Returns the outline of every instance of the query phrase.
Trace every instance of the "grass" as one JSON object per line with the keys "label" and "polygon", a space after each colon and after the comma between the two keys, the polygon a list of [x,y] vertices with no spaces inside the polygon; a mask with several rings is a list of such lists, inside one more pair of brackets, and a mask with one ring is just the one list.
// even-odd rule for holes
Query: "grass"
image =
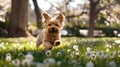
{"label": "grass", "polygon": [[45,48],[42,45],[38,48],[35,47],[35,43],[36,39],[20,38],[0,38],[0,67],[19,67],[17,66],[22,67],[57,67],[120,67],[120,46],[117,42],[116,44],[115,41],[120,39],[120,38],[92,38],[94,39],[87,38],[69,37],[64,37],[66,38],[62,38],[62,44],[59,46],[53,48],[52,50],[45,52],[41,51]]}

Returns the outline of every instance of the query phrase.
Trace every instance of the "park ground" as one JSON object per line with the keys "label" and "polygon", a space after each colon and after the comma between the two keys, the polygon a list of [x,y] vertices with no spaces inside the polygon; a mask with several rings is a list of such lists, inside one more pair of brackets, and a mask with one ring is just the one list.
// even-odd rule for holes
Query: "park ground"
{"label": "park ground", "polygon": [[120,38],[110,37],[92,38],[93,39],[89,38],[73,37],[63,37],[62,40],[62,44],[59,46],[55,47],[51,50],[49,50],[45,52],[41,51],[44,49],[43,45],[42,45],[38,48],[35,47],[35,44],[36,38],[28,39],[30,38],[0,38],[0,67],[36,67],[120,67]]}

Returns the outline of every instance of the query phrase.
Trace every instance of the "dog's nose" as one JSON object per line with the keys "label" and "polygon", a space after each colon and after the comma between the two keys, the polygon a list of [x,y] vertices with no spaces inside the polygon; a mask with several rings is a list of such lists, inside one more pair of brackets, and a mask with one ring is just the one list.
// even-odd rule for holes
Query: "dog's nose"
{"label": "dog's nose", "polygon": [[53,27],[49,29],[50,34],[51,33],[54,33],[58,31],[55,27]]}
{"label": "dog's nose", "polygon": [[52,28],[52,31],[56,30],[54,29],[56,28]]}

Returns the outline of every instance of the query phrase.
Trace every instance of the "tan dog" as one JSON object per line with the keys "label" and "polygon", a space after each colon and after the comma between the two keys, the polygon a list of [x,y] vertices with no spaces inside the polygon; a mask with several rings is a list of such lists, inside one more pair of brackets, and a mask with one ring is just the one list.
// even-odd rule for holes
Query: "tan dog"
{"label": "tan dog", "polygon": [[62,13],[59,14],[55,17],[54,18],[50,16],[50,15],[45,12],[44,13],[43,11],[42,16],[44,19],[45,29],[43,29],[40,33],[36,42],[36,47],[40,47],[39,46],[43,41],[43,44],[45,47],[44,51],[49,50],[53,48],[53,46],[57,46],[60,45],[61,41],[61,31],[64,25],[65,17]]}

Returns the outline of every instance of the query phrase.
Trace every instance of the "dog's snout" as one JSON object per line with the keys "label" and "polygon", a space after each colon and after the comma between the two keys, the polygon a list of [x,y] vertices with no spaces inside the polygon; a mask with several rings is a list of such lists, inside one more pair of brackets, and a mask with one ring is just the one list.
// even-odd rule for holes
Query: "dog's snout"
{"label": "dog's snout", "polygon": [[52,28],[53,32],[55,29],[56,28]]}
{"label": "dog's snout", "polygon": [[52,27],[48,29],[49,33],[57,33],[58,31],[58,29],[54,27]]}
{"label": "dog's snout", "polygon": [[56,31],[55,28],[51,28],[52,32],[55,32]]}

